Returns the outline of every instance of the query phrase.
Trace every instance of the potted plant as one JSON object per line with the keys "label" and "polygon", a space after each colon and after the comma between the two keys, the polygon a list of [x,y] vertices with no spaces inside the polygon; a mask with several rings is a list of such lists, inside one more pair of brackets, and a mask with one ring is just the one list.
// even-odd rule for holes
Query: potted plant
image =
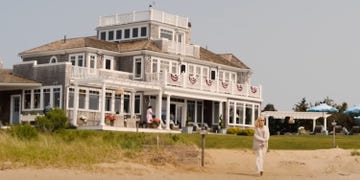
{"label": "potted plant", "polygon": [[112,126],[114,126],[114,122],[116,119],[116,117],[115,116],[111,114],[107,114],[105,117],[106,122],[110,122],[108,123]]}
{"label": "potted plant", "polygon": [[193,131],[193,127],[191,123],[191,117],[188,117],[187,121],[186,122],[186,126],[182,128],[182,132],[185,133],[191,134]]}
{"label": "potted plant", "polygon": [[219,133],[226,134],[227,129],[225,127],[225,123],[223,119],[223,117],[221,114],[219,117]]}

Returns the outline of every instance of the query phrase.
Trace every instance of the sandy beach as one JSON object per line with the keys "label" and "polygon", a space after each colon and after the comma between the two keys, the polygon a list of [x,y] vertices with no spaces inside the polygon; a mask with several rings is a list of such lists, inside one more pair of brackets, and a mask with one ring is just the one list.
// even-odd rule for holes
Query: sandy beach
{"label": "sandy beach", "polygon": [[[328,180],[331,179],[360,179],[360,156],[351,156],[352,150],[337,149],[300,151],[288,150],[271,150],[266,154],[264,175],[260,177],[255,172],[255,154],[250,150],[228,150],[206,149],[205,154],[205,166],[201,168],[200,152],[196,149],[198,156],[194,158],[185,159],[181,159],[179,163],[174,162],[170,163],[165,162],[160,165],[149,165],[146,163],[128,161],[124,161],[113,163],[107,163],[97,164],[94,170],[90,171],[71,169],[60,169],[48,168],[44,169],[30,168],[13,169],[4,167],[0,171],[0,179],[13,180],[25,179],[30,180],[61,180],[65,179],[70,180],[97,180],[101,179],[108,180],[128,179],[130,180],[145,179],[149,180],[168,179],[184,179],[188,180],[209,179],[218,179],[222,178],[227,180],[236,179],[320,179]],[[179,160],[174,157],[175,161]]]}

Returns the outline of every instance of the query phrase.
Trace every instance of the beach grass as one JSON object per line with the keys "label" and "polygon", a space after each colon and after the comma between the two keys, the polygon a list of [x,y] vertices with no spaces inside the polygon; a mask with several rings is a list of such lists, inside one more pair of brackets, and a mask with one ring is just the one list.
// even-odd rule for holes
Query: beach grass
{"label": "beach grass", "polygon": [[[39,133],[38,137],[34,139],[28,139],[18,138],[5,131],[0,131],[0,169],[4,169],[4,164],[10,164],[11,167],[24,167],[26,166],[72,168],[76,167],[83,168],[92,168],[92,165],[104,162],[114,162],[125,159],[131,159],[135,160],[141,153],[148,152],[161,151],[167,148],[163,147],[190,146],[194,146],[201,147],[202,134],[165,134],[100,131],[70,130],[64,130],[59,132],[49,134]],[[332,136],[313,136],[309,135],[303,136],[271,136],[268,149],[302,150],[327,149],[333,146]],[[205,140],[206,148],[221,149],[250,149],[252,146],[252,136],[246,136],[205,134]],[[336,144],[339,148],[360,150],[360,136],[356,135],[352,136],[346,136],[340,135],[336,137]]]}

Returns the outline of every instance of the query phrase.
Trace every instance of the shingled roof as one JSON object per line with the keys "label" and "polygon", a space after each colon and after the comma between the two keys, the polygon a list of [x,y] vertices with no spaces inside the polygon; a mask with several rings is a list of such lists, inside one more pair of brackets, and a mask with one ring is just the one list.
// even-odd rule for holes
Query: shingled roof
{"label": "shingled roof", "polygon": [[[116,42],[110,42],[96,39],[96,37],[81,37],[79,38],[63,39],[46,44],[20,53],[20,55],[25,54],[38,53],[50,51],[64,50],[69,49],[89,47],[105,50],[122,53],[123,52],[128,52],[142,50],[146,50],[158,52],[162,52],[160,48],[159,48],[154,41],[146,39],[140,40],[130,41],[118,43]],[[247,66],[234,56],[230,60],[222,56],[200,47],[200,60],[203,60],[221,64],[234,67],[245,69],[250,69]]]}
{"label": "shingled roof", "polygon": [[20,89],[24,87],[37,87],[41,86],[41,83],[28,79],[17,76],[12,73],[13,72],[12,69],[0,69],[0,91],[3,90],[9,90]]}

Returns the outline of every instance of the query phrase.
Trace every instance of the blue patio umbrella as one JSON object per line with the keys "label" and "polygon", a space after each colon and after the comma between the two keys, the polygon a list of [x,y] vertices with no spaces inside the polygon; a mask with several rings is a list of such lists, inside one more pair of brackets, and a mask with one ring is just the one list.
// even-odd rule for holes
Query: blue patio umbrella
{"label": "blue patio umbrella", "polygon": [[357,116],[353,118],[356,120],[360,120],[360,116]]}
{"label": "blue patio umbrella", "polygon": [[345,114],[355,114],[360,113],[360,105],[359,105],[352,107],[347,109],[347,110],[344,111]]}
{"label": "blue patio umbrella", "polygon": [[338,112],[338,109],[335,108],[328,105],[324,103],[319,105],[318,105],[310,108],[306,110],[309,112]]}

